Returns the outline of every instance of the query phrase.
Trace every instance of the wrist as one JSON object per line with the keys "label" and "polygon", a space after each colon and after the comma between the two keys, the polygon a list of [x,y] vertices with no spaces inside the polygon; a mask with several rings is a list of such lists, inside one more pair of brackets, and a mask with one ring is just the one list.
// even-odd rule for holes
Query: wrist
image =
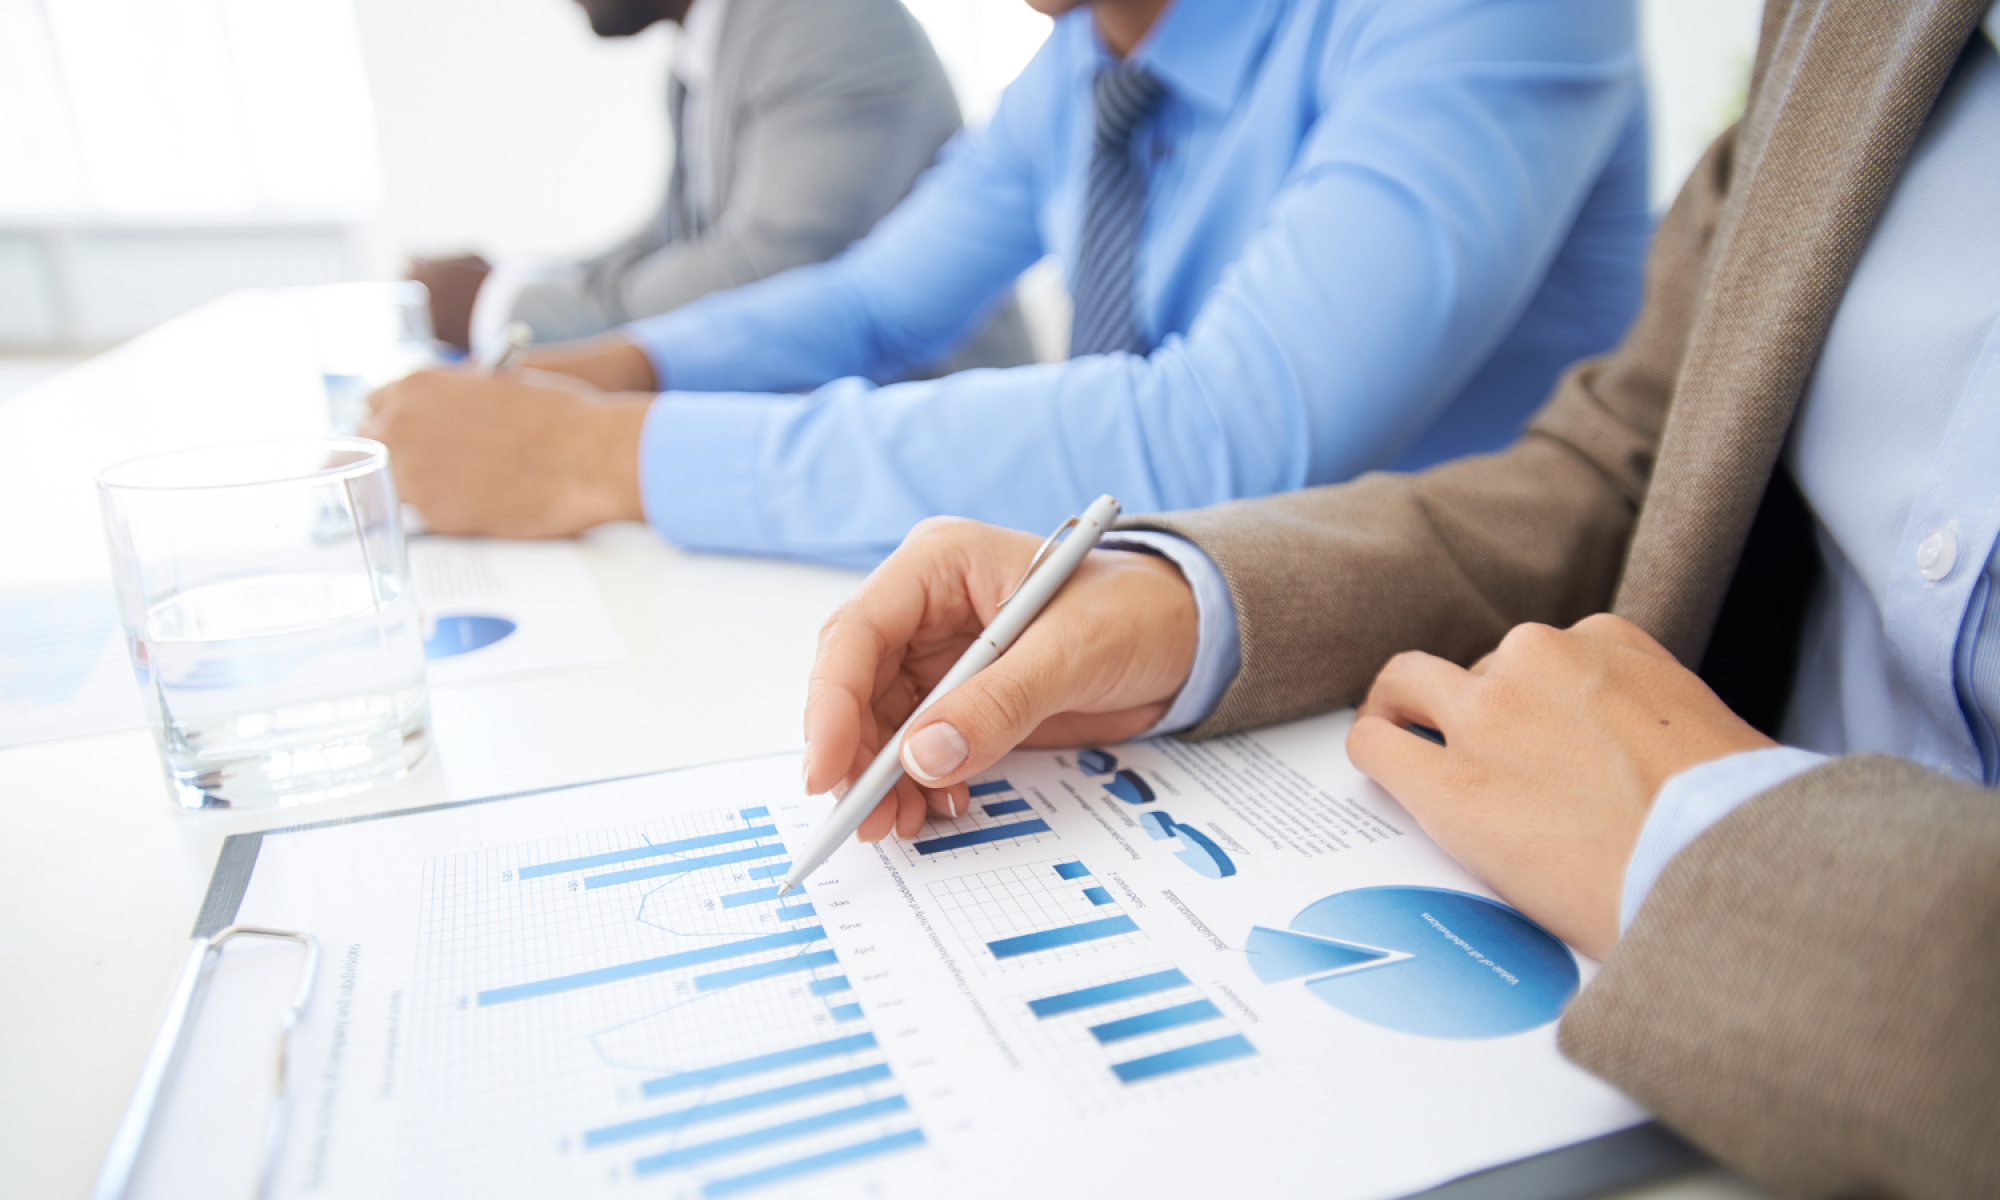
{"label": "wrist", "polygon": [[648,406],[647,398],[621,398],[578,405],[564,469],[579,528],[620,520],[644,520],[644,513],[639,484],[639,448]]}

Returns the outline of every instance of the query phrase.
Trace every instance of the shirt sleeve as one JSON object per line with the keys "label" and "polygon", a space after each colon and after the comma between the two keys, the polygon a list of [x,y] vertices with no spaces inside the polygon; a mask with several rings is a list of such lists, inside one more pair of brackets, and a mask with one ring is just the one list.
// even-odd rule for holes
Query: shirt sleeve
{"label": "shirt sleeve", "polygon": [[[636,331],[673,389],[730,388],[721,395],[664,394],[653,406],[642,442],[639,471],[648,518],[666,538],[686,546],[874,565],[923,517],[949,512],[1015,528],[1045,528],[1108,492],[1130,513],[1173,511],[1341,480],[1396,459],[1459,394],[1525,308],[1637,102],[1632,46],[1573,4],[1521,5],[1385,5],[1320,69],[1318,116],[1262,227],[1204,302],[1185,336],[1171,335],[1148,357],[1116,354],[876,387],[866,379],[842,379],[799,397],[739,391],[737,364],[763,387],[814,387],[830,369],[864,375],[901,361],[892,350],[944,345],[916,314],[936,303],[944,267],[909,268],[928,283],[922,289],[889,271],[891,240],[915,257],[961,253],[943,197],[973,172],[949,161],[849,259],[779,277],[675,313],[730,316]],[[972,160],[1009,206],[1023,184],[1004,179],[1005,129]],[[818,301],[866,308],[870,319],[830,322],[812,317]],[[987,269],[995,262],[976,240],[962,247]],[[837,289],[815,281],[828,272],[850,282]]]}
{"label": "shirt sleeve", "polygon": [[1190,673],[1169,709],[1155,725],[1136,737],[1143,738],[1178,732],[1196,726],[1211,712],[1241,666],[1241,648],[1233,602],[1225,580],[1211,558],[1192,542],[1171,534],[1143,531],[1119,531],[1107,535],[1099,542],[1102,548],[1143,550],[1156,553],[1176,564],[1191,587],[1197,608],[1197,647]]}
{"label": "shirt sleeve", "polygon": [[1827,756],[1786,746],[1742,752],[1697,765],[1672,777],[1660,788],[1626,868],[1620,906],[1620,933],[1631,925],[1666,864],[1709,828],[1755,796],[1827,761]]}

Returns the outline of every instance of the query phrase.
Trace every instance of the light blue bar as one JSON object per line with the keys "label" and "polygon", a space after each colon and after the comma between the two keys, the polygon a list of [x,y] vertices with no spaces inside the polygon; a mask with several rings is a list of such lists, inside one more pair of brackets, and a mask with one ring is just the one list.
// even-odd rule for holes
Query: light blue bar
{"label": "light blue bar", "polygon": [[846,976],[840,975],[811,981],[809,988],[810,993],[815,996],[822,996],[850,990],[850,985]]}
{"label": "light blue bar", "polygon": [[821,951],[713,973],[696,977],[694,982],[698,991],[718,990],[765,978],[838,964],[838,957],[833,951]]}
{"label": "light blue bar", "polygon": [[786,854],[782,845],[773,844],[734,851],[677,860],[650,866],[584,877],[586,889],[593,889],[627,882],[683,873],[710,867]]}
{"label": "light blue bar", "polygon": [[1189,985],[1187,977],[1176,968],[1160,972],[1083,989],[1029,1002],[1030,1009],[1040,1019],[1081,1009],[1148,995]]}
{"label": "light blue bar", "polygon": [[1090,875],[1092,873],[1078,861],[1055,864],[1053,869],[1061,879],[1072,880]]}
{"label": "light blue bar", "polygon": [[722,895],[721,899],[724,908],[732,908],[769,901],[777,898],[777,890],[775,886]]}
{"label": "light blue bar", "polygon": [[550,862],[521,868],[518,878],[525,879],[666,855],[776,835],[775,827],[767,825],[668,842],[654,843],[625,850]]}
{"label": "light blue bar", "polygon": [[831,1014],[837,1022],[844,1022],[862,1019],[864,1014],[860,1004],[845,1004],[830,1007]]}
{"label": "light blue bar", "polygon": [[761,806],[741,809],[739,815],[746,820],[751,820],[761,818],[769,818],[769,809]]}
{"label": "light blue bar", "polygon": [[924,1144],[926,1139],[921,1130],[910,1130],[731,1178],[713,1181],[703,1185],[703,1197],[719,1197],[763,1187],[799,1175],[827,1169],[878,1155]]}
{"label": "light blue bar", "polygon": [[982,806],[984,812],[990,816],[1000,816],[1023,812],[1031,811],[1031,806],[1025,799],[1013,799],[1004,801],[993,802]]}
{"label": "light blue bar", "polygon": [[1104,887],[1094,886],[1085,889],[1084,894],[1093,905],[1100,906],[1110,905],[1114,903],[1112,896]]}
{"label": "light blue bar", "polygon": [[791,869],[792,864],[788,862],[762,865],[752,868],[748,873],[750,878],[759,879],[780,878]]}
{"label": "light blue bar", "polygon": [[1049,826],[1041,818],[1028,821],[1016,822],[911,843],[921,855],[925,855],[1049,832]]}
{"label": "light blue bar", "polygon": [[586,1147],[592,1148],[633,1138],[683,1128],[692,1124],[717,1119],[890,1078],[892,1073],[887,1065],[877,1064],[871,1066],[713,1102],[690,1106],[670,1112],[587,1132],[583,1135]]}
{"label": "light blue bar", "polygon": [[1138,928],[1129,916],[1121,915],[990,942],[987,946],[995,956],[1002,959],[1136,932]]}
{"label": "light blue bar", "polygon": [[1012,785],[1005,779],[969,785],[968,794],[973,798],[1013,790]]}
{"label": "light blue bar", "polygon": [[810,903],[802,903],[781,907],[775,911],[780,920],[793,921],[812,918],[816,915],[816,911]]}
{"label": "light blue bar", "polygon": [[635,1174],[640,1176],[695,1164],[712,1158],[744,1151],[850,1124],[908,1110],[907,1101],[898,1095],[820,1114],[745,1133],[642,1158],[634,1163]]}
{"label": "light blue bar", "polygon": [[553,994],[777,949],[824,940],[823,926],[809,926],[773,933],[738,941],[718,944],[635,962],[478,992],[479,1007]]}
{"label": "light blue bar", "polygon": [[1131,1083],[1186,1069],[1227,1061],[1257,1054],[1255,1047],[1239,1034],[1113,1065],[1112,1069],[1122,1082]]}
{"label": "light blue bar", "polygon": [[649,1098],[674,1092],[709,1086],[719,1082],[874,1048],[877,1043],[873,1034],[865,1032],[853,1035],[646,1081],[642,1085],[642,1094]]}
{"label": "light blue bar", "polygon": [[1090,1028],[1092,1035],[1101,1043],[1106,1044],[1153,1032],[1219,1018],[1223,1014],[1207,998],[1175,1006],[1104,1023]]}

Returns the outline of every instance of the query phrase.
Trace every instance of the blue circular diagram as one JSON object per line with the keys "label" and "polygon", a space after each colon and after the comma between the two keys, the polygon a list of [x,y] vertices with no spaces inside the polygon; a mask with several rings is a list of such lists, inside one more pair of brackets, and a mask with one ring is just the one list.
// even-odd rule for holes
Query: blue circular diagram
{"label": "blue circular diagram", "polygon": [[1580,978],[1574,957],[1561,942],[1513,909],[1482,897],[1447,889],[1407,886],[1361,888],[1325,897],[1302,910],[1284,930],[1255,926],[1245,944],[1253,971],[1268,985],[1299,979],[1320,1001],[1362,1020],[1400,1032],[1441,1039],[1481,1039],[1517,1034],[1555,1020],[1577,988]]}
{"label": "blue circular diagram", "polygon": [[485,615],[448,615],[438,617],[431,633],[424,641],[425,659],[433,660],[455,656],[477,650],[506,638],[516,630],[516,624],[504,618]]}

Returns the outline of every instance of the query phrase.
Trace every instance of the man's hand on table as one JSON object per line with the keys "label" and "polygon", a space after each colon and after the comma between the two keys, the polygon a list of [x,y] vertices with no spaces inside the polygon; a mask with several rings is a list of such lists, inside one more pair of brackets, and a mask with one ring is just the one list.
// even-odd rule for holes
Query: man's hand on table
{"label": "man's hand on table", "polygon": [[490,264],[479,255],[463,255],[446,258],[421,258],[411,261],[408,278],[424,285],[429,293],[433,333],[442,341],[460,350],[467,350],[470,342],[470,320],[479,291],[492,269]]}
{"label": "man's hand on table", "polygon": [[[1617,941],[1620,892],[1625,868],[1655,796],[1667,779],[1696,764],[1775,744],[1733,714],[1705,684],[1644,632],[1620,618],[1599,614],[1563,632],[1541,625],[1520,625],[1471,670],[1415,651],[1393,658],[1376,680],[1347,741],[1350,758],[1408,808],[1425,830],[1455,859],[1556,935],[1601,959]],[[1447,743],[1441,747],[1407,731],[1412,723],[1439,730]]]}
{"label": "man's hand on table", "polygon": [[[858,830],[864,841],[918,833],[929,809],[943,815],[963,814],[969,798],[960,784],[1018,745],[1069,745],[1124,739],[1146,730],[1163,716],[1191,669],[1197,642],[1197,613],[1192,593],[1176,566],[1154,555],[1097,549],[1005,655],[927,710],[902,745],[906,776]],[[961,519],[924,521],[822,628],[807,701],[804,782],[808,792],[845,791],[880,747],[964,651],[1018,581],[1042,539]]]}
{"label": "man's hand on table", "polygon": [[461,370],[420,371],[383,388],[369,399],[373,415],[360,432],[387,445],[395,484],[401,500],[414,506],[437,533],[526,537],[566,536],[607,521],[644,518],[638,483],[639,440],[650,396],[602,396],[568,378],[534,374],[500,379]]}

